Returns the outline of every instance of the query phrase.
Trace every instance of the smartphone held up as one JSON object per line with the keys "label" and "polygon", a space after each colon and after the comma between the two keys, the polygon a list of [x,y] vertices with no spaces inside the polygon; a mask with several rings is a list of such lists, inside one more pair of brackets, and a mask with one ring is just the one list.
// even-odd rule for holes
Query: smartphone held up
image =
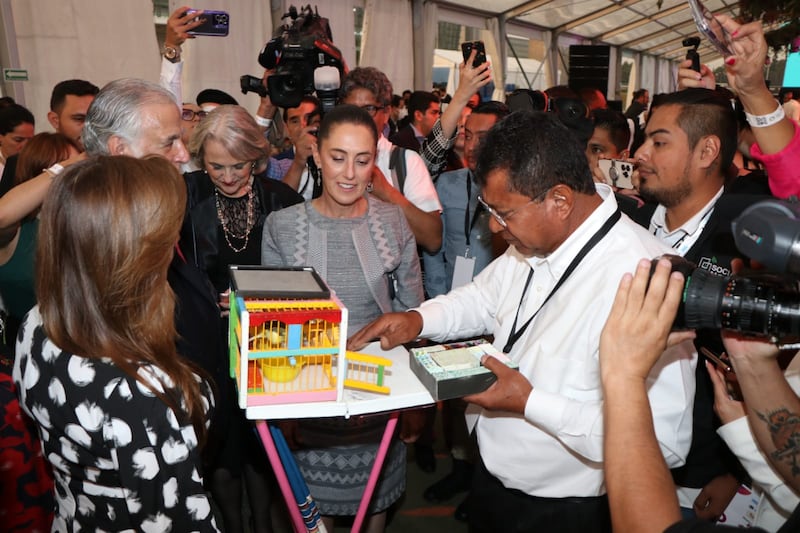
{"label": "smartphone held up", "polygon": [[632,178],[634,169],[633,164],[627,161],[615,159],[599,159],[598,166],[604,177],[607,184],[622,189],[634,189]]}
{"label": "smartphone held up", "polygon": [[714,17],[712,13],[704,6],[701,0],[688,0],[692,16],[699,31],[718,52],[724,57],[734,55],[730,45],[731,41],[729,33],[724,28]]}
{"label": "smartphone held up", "polygon": [[469,41],[461,44],[462,53],[465,63],[468,61],[473,49],[477,51],[472,64],[473,68],[477,67],[486,62],[487,58],[486,57],[485,46],[483,41]]}
{"label": "smartphone held up", "polygon": [[[229,32],[229,23],[230,17],[228,13],[224,11],[205,10],[200,17],[202,23],[195,28],[187,32],[191,35],[200,36],[213,36],[220,37],[227,36]],[[196,12],[196,10],[189,10],[185,13],[190,14]]]}

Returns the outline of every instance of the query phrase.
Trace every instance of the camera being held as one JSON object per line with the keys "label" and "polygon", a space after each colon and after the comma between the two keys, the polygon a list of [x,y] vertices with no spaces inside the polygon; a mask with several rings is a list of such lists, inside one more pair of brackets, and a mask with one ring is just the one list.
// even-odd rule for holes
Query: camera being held
{"label": "camera being held", "polygon": [[688,37],[682,41],[682,45],[689,48],[686,53],[686,59],[690,59],[692,62],[691,68],[697,72],[700,72],[700,57],[698,52],[698,48],[701,42],[699,37]]}
{"label": "camera being held", "polygon": [[[665,256],[673,263],[673,269],[681,272],[686,279],[683,296],[674,325],[674,329],[726,329],[767,338],[772,342],[785,348],[797,348],[800,344],[800,282],[797,277],[800,271],[800,206],[795,202],[768,200],[754,204],[747,209],[733,222],[732,227],[737,247],[745,254],[779,273],[752,273],[745,275],[719,276],[677,256]],[[654,271],[657,260],[654,260],[650,271]]]}
{"label": "camera being held", "polygon": [[259,64],[268,70],[275,69],[274,73],[269,77],[266,90],[260,79],[249,75],[240,76],[240,85],[243,93],[256,92],[262,97],[269,96],[273,104],[285,108],[298,106],[303,96],[316,93],[326,111],[334,106],[341,78],[348,71],[340,50],[333,45],[328,19],[322,17],[308,5],[301,8],[299,13],[293,5],[283,17],[284,24],[277,29],[274,37],[265,44],[258,57]]}

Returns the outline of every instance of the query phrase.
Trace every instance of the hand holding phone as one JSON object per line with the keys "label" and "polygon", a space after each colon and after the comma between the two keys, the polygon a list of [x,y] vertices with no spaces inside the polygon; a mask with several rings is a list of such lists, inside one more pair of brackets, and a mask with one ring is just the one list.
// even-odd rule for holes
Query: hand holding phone
{"label": "hand holding phone", "polygon": [[[699,350],[717,370],[719,375],[712,371],[712,366],[707,367],[715,389],[715,408],[718,412],[722,407],[720,404],[728,400],[736,402],[741,402],[743,397],[736,375],[725,353],[718,355],[703,346]],[[724,420],[723,412],[719,412],[720,418],[723,418],[723,424],[731,420]],[[737,414],[736,416],[732,416],[731,419],[737,418],[743,414]]]}
{"label": "hand holding phone", "polygon": [[[229,14],[224,11],[217,11],[207,10],[202,13],[202,24],[193,29],[186,32],[191,35],[217,36],[218,37],[227,36],[229,32]],[[185,13],[192,14],[196,10],[189,10]]]}
{"label": "hand holding phone", "polygon": [[724,57],[733,55],[730,45],[731,41],[730,36],[721,24],[716,20],[711,12],[702,4],[701,0],[689,0],[689,4],[692,15],[696,25],[701,34],[706,37],[710,44]]}
{"label": "hand holding phone", "polygon": [[633,164],[627,161],[615,159],[599,159],[598,166],[605,179],[606,183],[611,186],[623,189],[635,189],[632,181],[633,169]]}
{"label": "hand holding phone", "polygon": [[461,44],[462,53],[465,63],[468,61],[473,49],[477,50],[475,57],[472,63],[472,67],[475,68],[486,62],[487,58],[486,57],[485,46],[483,41],[469,41]]}
{"label": "hand holding phone", "polygon": [[[722,358],[722,357],[715,354],[705,347],[701,347],[700,350],[701,353],[715,364],[718,368],[724,372],[728,373],[732,373],[733,369],[729,361]],[[725,356],[724,351],[722,356]]]}

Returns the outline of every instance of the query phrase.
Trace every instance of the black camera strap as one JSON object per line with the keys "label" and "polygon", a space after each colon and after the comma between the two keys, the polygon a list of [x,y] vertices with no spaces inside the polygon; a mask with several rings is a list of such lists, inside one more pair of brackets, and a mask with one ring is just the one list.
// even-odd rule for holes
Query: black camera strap
{"label": "black camera strap", "polygon": [[312,199],[317,198],[322,195],[322,177],[321,170],[316,164],[312,156],[309,156],[307,160],[307,167],[309,174],[309,179],[306,183],[306,188],[310,180],[312,184]]}
{"label": "black camera strap", "polygon": [[524,333],[534,319],[545,305],[554,295],[593,247],[602,240],[605,236],[621,218],[621,213],[618,208],[605,222],[601,228],[597,231],[576,255],[538,309],[533,314],[521,327],[519,330],[516,329],[520,311],[524,300],[529,288],[534,272],[531,268],[521,295],[518,307],[509,337],[503,349],[504,353],[508,354],[511,350],[516,342]]}
{"label": "black camera strap", "polygon": [[392,148],[390,153],[389,168],[392,173],[392,181],[395,188],[401,192],[405,197],[404,187],[406,179],[406,175],[407,171],[406,166],[406,160],[405,155],[406,149],[395,144]]}

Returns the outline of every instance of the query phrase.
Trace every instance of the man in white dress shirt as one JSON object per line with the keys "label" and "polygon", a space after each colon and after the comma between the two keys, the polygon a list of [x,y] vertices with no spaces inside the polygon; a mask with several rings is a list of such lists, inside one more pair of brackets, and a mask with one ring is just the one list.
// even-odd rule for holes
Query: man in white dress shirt
{"label": "man in white dress shirt", "polygon": [[[519,364],[519,373],[490,358],[483,363],[499,377],[487,391],[465,398],[481,407],[476,427],[481,460],[476,469],[468,514],[472,531],[554,531],[565,532],[610,531],[603,472],[603,400],[598,361],[599,339],[622,275],[635,269],[639,259],[664,254],[669,248],[619,212],[614,195],[606,185],[593,183],[583,148],[554,115],[543,113],[515,113],[493,127],[484,139],[475,172],[484,207],[492,216],[490,230],[500,233],[511,246],[470,283],[434,299],[409,312],[386,314],[354,335],[349,344],[353,350],[378,337],[384,349],[422,336],[438,342],[492,333],[495,345]],[[662,454],[670,467],[682,464],[690,446],[695,357],[690,341],[668,349],[650,374],[648,395],[653,407],[654,424]]]}

